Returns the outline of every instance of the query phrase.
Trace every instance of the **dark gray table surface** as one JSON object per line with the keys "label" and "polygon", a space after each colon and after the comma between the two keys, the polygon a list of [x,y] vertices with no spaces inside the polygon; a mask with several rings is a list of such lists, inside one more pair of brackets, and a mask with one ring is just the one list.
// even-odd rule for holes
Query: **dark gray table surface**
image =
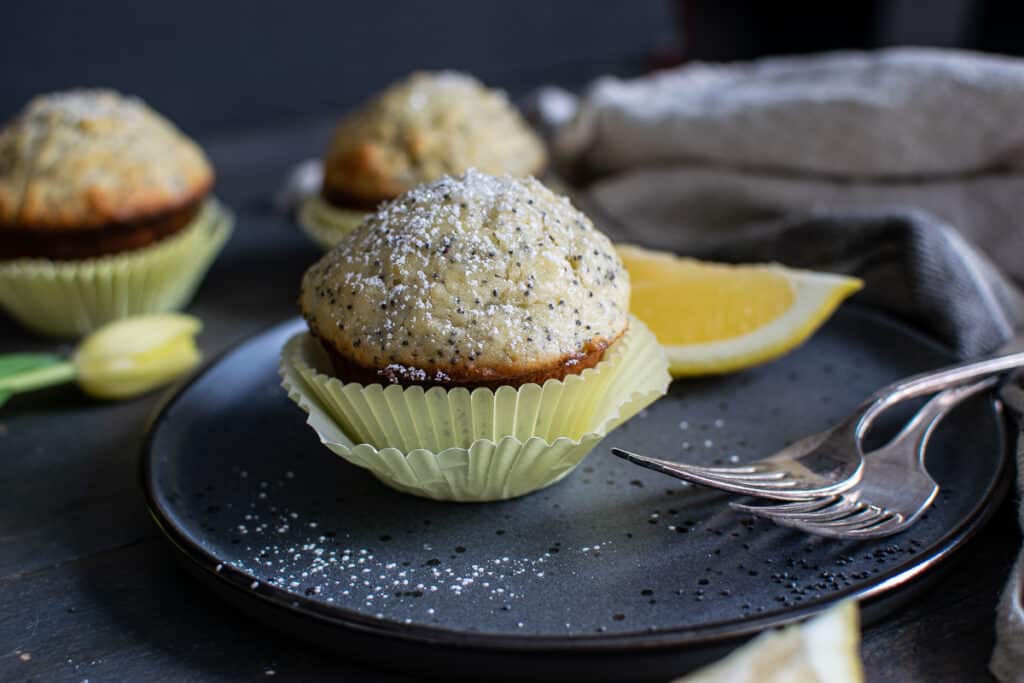
{"label": "dark gray table surface", "polygon": [[[146,516],[137,476],[138,449],[145,423],[160,395],[119,403],[100,403],[87,400],[72,386],[15,398],[0,411],[0,675],[0,680],[179,681],[263,680],[272,675],[289,680],[406,680],[410,678],[335,658],[260,625],[230,608],[178,568],[173,551]],[[330,128],[323,120],[285,128],[203,140],[219,171],[218,193],[237,213],[236,233],[189,310],[206,322],[201,344],[208,357],[265,326],[293,315],[299,276],[319,252],[271,207],[270,198],[293,162],[317,154]],[[933,588],[896,615],[864,632],[863,656],[870,681],[986,681],[996,600],[1020,543],[1011,506],[1008,502]],[[0,319],[0,351],[54,349],[55,343],[34,337]]]}

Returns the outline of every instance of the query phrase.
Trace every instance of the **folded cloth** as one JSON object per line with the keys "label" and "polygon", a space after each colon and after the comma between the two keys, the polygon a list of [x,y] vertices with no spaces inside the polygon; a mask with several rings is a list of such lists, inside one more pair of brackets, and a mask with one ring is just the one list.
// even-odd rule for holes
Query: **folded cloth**
{"label": "folded cloth", "polygon": [[[1024,550],[1018,557],[1007,585],[1000,599],[996,629],[997,644],[990,663],[991,672],[1003,683],[1024,681]],[[1006,387],[1002,393],[1003,400],[1013,414],[1018,425],[1024,424],[1024,388],[1018,383]],[[1024,501],[1024,438],[1018,437],[1017,448],[1018,488],[1019,500]],[[1024,504],[1022,502],[1019,517],[1020,524],[1024,529]]]}
{"label": "folded cloth", "polygon": [[[669,247],[678,230],[701,243],[717,240],[730,226],[787,215],[793,211],[905,205],[925,209],[954,225],[1015,278],[1024,282],[1024,229],[1012,229],[1024,213],[1024,60],[945,50],[895,49],[872,53],[840,53],[809,57],[776,58],[735,65],[694,65],[627,82],[607,77],[594,83],[569,124],[560,127],[554,140],[557,160],[572,177],[594,178],[587,193],[610,219],[626,222],[651,245]],[[566,118],[566,98],[550,91],[541,100],[545,119]],[[673,216],[673,230],[663,230],[666,216]]]}
{"label": "folded cloth", "polygon": [[[716,168],[672,165],[638,168],[601,178],[590,185],[587,195],[609,222],[629,223],[631,236],[653,247],[705,249],[733,239],[730,230],[736,226],[775,218],[810,209],[844,211],[857,208],[908,207],[923,209],[954,226],[989,255],[1001,269],[1019,282],[1024,282],[1024,228],[1024,173],[977,175],[914,181],[844,181],[839,179],[786,176]],[[670,219],[674,229],[663,229]]]}
{"label": "folded cloth", "polygon": [[[993,261],[1024,282],[1024,227],[1019,224],[1024,208],[1024,61],[943,50],[900,49],[875,52],[784,58],[724,66],[694,65],[632,81],[602,79],[578,102],[562,91],[541,92],[535,101],[541,120],[552,124],[552,139],[562,170],[581,183],[575,198],[612,237],[707,258],[736,261],[779,261],[789,265],[847,272],[866,279],[862,300],[914,322],[965,358],[990,352],[1024,330],[1024,295]],[[990,668],[1003,681],[1021,680],[1024,669],[1024,558],[1022,554],[999,605],[997,646]],[[1012,412],[1024,416],[1024,387],[1013,382],[1002,395]],[[1018,473],[1024,472],[1022,456],[1018,454]]]}
{"label": "folded cloth", "polygon": [[898,48],[871,53],[843,52],[807,57],[770,58],[744,64],[689,66],[630,81],[607,78],[595,82],[573,122],[559,134],[557,152],[602,174],[654,163],[688,161],[748,169],[767,169],[804,175],[869,178],[916,178],[967,174],[1001,167],[1020,170],[1024,164],[1024,123],[1020,119],[1024,72],[1019,59],[940,49]]}

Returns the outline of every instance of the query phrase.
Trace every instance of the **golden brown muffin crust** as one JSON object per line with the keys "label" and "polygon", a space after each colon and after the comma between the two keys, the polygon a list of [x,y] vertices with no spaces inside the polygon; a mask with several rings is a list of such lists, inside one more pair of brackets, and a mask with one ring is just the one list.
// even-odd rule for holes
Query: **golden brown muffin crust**
{"label": "golden brown muffin crust", "polygon": [[455,72],[418,72],[390,87],[344,119],[335,132],[325,163],[323,195],[329,202],[346,208],[369,209],[421,183],[464,172],[470,168],[497,175],[525,176],[540,173],[548,162],[541,142],[502,92],[487,88],[470,76]]}
{"label": "golden brown muffin crust", "polygon": [[0,225],[9,230],[37,230],[48,232],[100,229],[142,221],[195,203],[210,192],[215,176],[202,150],[169,122],[138,99],[107,90],[76,90],[35,97],[15,120],[0,132]]}
{"label": "golden brown muffin crust", "polygon": [[403,386],[441,387],[447,389],[462,387],[470,389],[480,387],[495,389],[501,386],[518,387],[532,382],[542,386],[548,379],[561,380],[595,366],[600,362],[606,350],[615,340],[594,339],[586,343],[582,351],[546,365],[540,363],[492,368],[436,368],[430,372],[398,365],[392,365],[381,368],[368,368],[355,363],[330,346],[324,347],[337,377],[345,383],[372,384],[396,384]]}

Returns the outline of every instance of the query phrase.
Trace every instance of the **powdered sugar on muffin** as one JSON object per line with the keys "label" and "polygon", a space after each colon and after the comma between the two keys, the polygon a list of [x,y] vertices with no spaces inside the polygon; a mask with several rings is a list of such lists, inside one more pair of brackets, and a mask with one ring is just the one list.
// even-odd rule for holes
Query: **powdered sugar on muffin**
{"label": "powdered sugar on muffin", "polygon": [[111,91],[79,89],[34,98],[16,119],[0,132],[0,225],[29,230],[78,230],[134,221],[177,209],[202,199],[211,189],[214,176],[210,164],[198,146],[140,100]]}
{"label": "powdered sugar on muffin", "polygon": [[630,280],[609,240],[565,198],[556,195],[534,178],[494,177],[471,169],[460,177],[446,177],[414,189],[382,207],[309,270],[304,277],[300,304],[314,334],[336,352],[358,366],[379,369],[385,381],[403,381],[513,377],[560,366],[570,367],[581,358],[614,342],[626,330]]}

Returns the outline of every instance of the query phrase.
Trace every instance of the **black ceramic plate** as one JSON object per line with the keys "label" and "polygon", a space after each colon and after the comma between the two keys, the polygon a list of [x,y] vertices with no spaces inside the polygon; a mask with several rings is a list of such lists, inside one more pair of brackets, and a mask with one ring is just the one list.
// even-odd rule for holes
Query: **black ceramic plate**
{"label": "black ceramic plate", "polygon": [[937,346],[902,325],[867,310],[847,307],[799,351],[766,366],[720,378],[674,382],[670,394],[609,436],[569,478],[548,489],[513,501],[485,504],[436,503],[395,492],[325,450],[278,384],[278,351],[302,322],[288,322],[250,339],[215,362],[167,403],[153,423],[142,457],[143,484],[153,516],[196,573],[241,607],[293,633],[387,665],[444,675],[630,678],[676,674],[718,655],[758,630],[804,617],[844,597],[858,596],[867,622],[878,617],[926,583],[924,572],[947,557],[980,527],[1005,490],[1006,430],[997,404],[983,396],[944,421],[932,442],[928,464],[943,489],[933,509],[910,531],[881,541],[854,543],[812,537],[729,511],[725,496],[639,468],[610,456],[608,446],[617,445],[664,457],[726,464],[756,458],[836,421],[875,388],[902,376],[950,362]]}

